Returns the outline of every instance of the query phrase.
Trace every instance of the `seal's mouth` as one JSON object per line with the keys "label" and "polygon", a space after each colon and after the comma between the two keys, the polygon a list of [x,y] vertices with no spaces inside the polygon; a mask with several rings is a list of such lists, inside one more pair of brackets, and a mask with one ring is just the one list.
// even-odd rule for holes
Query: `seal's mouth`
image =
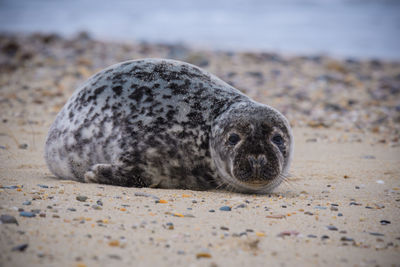
{"label": "seal's mouth", "polygon": [[280,174],[273,179],[266,181],[259,181],[243,182],[239,180],[230,181],[230,183],[235,189],[237,191],[245,193],[258,193],[260,194],[265,193],[269,193],[274,189],[281,184],[281,183],[286,177],[286,175],[282,174]]}

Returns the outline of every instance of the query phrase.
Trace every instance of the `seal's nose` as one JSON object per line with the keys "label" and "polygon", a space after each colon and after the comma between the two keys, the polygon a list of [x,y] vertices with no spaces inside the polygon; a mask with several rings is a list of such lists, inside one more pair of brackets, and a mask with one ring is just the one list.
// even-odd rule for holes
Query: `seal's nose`
{"label": "seal's nose", "polygon": [[254,177],[255,178],[260,178],[261,176],[261,169],[266,165],[267,161],[266,157],[263,155],[259,155],[257,156],[248,156],[248,160],[250,164]]}

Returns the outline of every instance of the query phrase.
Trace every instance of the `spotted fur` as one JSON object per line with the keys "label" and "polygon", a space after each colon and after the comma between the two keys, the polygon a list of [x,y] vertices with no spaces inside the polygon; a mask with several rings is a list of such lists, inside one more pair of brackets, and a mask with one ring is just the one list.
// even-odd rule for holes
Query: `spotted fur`
{"label": "spotted fur", "polygon": [[[144,187],[179,188],[202,190],[218,187],[229,183],[219,167],[218,159],[212,158],[218,144],[213,144],[213,140],[220,140],[212,133],[220,130],[222,135],[226,134],[217,121],[230,120],[228,115],[237,107],[242,117],[246,118],[246,108],[239,105],[251,106],[265,111],[269,114],[273,113],[276,126],[285,130],[287,136],[287,146],[292,147],[290,129],[285,118],[278,112],[266,106],[257,103],[216,77],[192,65],[178,61],[158,59],[145,59],[120,63],[112,66],[94,75],[75,92],[57,116],[55,121],[51,127],[46,141],[45,156],[47,164],[52,173],[61,178],[125,186]],[[291,157],[287,154],[285,165],[286,171]],[[241,189],[236,186],[239,191],[255,191],[250,189]],[[285,171],[280,167],[279,173]]]}

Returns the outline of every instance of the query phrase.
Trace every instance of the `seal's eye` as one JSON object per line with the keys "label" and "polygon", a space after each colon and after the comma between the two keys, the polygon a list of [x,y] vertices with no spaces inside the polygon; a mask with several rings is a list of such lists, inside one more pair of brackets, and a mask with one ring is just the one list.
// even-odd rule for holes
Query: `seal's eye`
{"label": "seal's eye", "polygon": [[278,146],[278,147],[283,145],[284,143],[284,141],[281,135],[277,134],[272,137],[272,142]]}
{"label": "seal's eye", "polygon": [[228,139],[229,144],[232,145],[236,145],[240,140],[240,138],[238,134],[232,133],[231,133]]}

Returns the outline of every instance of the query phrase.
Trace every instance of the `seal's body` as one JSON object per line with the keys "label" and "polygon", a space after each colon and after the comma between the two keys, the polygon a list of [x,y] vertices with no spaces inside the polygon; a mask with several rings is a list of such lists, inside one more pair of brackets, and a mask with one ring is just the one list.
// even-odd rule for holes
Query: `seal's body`
{"label": "seal's body", "polygon": [[157,59],[146,59],[120,63],[103,70],[92,77],[75,92],[57,116],[49,132],[46,143],[45,156],[49,169],[59,178],[126,186],[145,187],[178,188],[200,190],[223,187],[242,192],[268,192],[278,185],[283,179],[288,170],[291,158],[293,143],[290,127],[284,116],[274,109],[254,101],[216,77],[192,65],[178,61]]}

